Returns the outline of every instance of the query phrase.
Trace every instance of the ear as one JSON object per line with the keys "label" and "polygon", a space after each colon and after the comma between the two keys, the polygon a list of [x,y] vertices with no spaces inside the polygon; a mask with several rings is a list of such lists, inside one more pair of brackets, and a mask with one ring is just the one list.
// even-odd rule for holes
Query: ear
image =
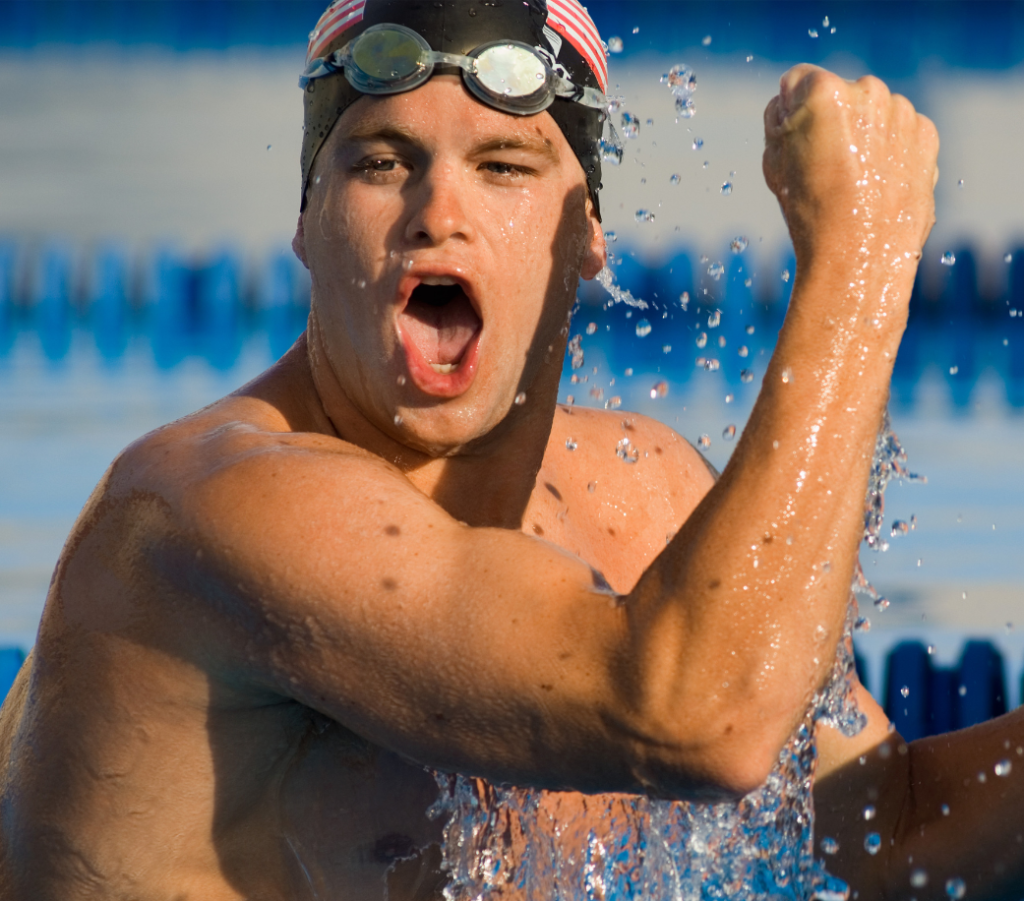
{"label": "ear", "polygon": [[607,260],[607,249],[603,229],[589,196],[586,202],[586,213],[589,232],[589,237],[580,274],[585,280],[591,280],[605,267]]}
{"label": "ear", "polygon": [[291,244],[293,251],[297,257],[308,270],[309,266],[307,261],[304,240],[304,213],[300,213],[297,224],[296,231]]}

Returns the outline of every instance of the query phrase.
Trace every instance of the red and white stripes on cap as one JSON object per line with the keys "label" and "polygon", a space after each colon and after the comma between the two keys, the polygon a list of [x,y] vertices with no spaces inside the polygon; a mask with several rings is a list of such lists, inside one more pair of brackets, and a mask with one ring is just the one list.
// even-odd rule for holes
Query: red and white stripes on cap
{"label": "red and white stripes on cap", "polygon": [[593,72],[602,91],[607,93],[608,75],[606,56],[598,30],[588,13],[578,0],[547,0],[547,23],[573,46],[587,63]]}
{"label": "red and white stripes on cap", "polygon": [[334,0],[322,15],[310,35],[306,60],[307,65],[313,60],[321,57],[332,40],[343,31],[361,21],[363,17],[366,0]]}
{"label": "red and white stripes on cap", "polygon": [[[592,70],[602,91],[607,92],[608,76],[606,56],[598,30],[588,13],[578,0],[547,0],[547,23],[574,47]],[[310,36],[306,60],[307,65],[313,60],[321,57],[328,46],[342,31],[360,22],[363,18],[366,0],[334,0],[320,18]]]}

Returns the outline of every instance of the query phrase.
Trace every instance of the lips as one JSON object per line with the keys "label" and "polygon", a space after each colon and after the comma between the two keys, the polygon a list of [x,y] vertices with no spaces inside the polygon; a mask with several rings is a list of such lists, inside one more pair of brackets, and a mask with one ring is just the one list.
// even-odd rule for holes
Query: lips
{"label": "lips", "polygon": [[482,323],[464,283],[452,276],[430,274],[404,280],[399,294],[408,298],[398,314],[398,324],[410,374],[415,384],[427,394],[444,397],[456,396],[467,389],[475,373],[477,345]]}

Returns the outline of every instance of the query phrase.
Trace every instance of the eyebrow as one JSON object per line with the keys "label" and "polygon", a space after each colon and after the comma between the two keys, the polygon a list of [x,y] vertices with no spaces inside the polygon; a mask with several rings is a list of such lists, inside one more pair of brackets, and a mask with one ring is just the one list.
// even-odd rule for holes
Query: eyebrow
{"label": "eyebrow", "polygon": [[[556,146],[550,140],[497,135],[485,139],[472,148],[472,155],[483,155],[503,150],[520,150],[540,156],[556,164],[561,160]],[[392,125],[380,126],[369,125],[363,128],[357,128],[344,137],[342,141],[357,143],[377,140],[408,145],[419,148],[423,147],[423,141],[412,132],[401,127]]]}

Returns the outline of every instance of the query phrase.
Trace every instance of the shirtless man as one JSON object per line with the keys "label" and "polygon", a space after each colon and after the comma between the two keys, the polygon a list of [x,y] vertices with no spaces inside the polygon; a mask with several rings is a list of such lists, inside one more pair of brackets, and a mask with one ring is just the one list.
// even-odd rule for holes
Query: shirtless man
{"label": "shirtless man", "polygon": [[[920,250],[932,224],[937,139],[932,125],[873,78],[851,84],[811,66],[790,70],[766,113],[765,173],[789,223],[799,265],[789,313],[749,424],[717,485],[699,455],[670,429],[638,416],[555,406],[577,277],[593,278],[606,259],[598,212],[593,95],[603,88],[603,58],[587,45],[592,24],[575,0],[510,3],[338,3],[314,34],[307,88],[304,207],[293,246],[313,275],[309,330],[267,373],[212,406],[141,438],[114,462],[82,512],[57,565],[36,645],[0,715],[0,896],[11,901],[94,899],[371,899],[433,897],[439,889],[437,824],[424,815],[437,793],[425,766],[571,792],[646,792],[688,800],[735,797],[761,784],[833,661],[860,538],[867,475]],[[391,26],[364,47],[350,42],[383,22],[409,26],[443,67],[421,83],[401,82],[409,35]],[[885,737],[885,719],[865,695],[873,723],[855,740],[824,740],[825,762],[851,760]],[[460,73],[455,57],[491,41],[541,47],[543,60],[513,48]],[[557,95],[547,111],[528,110],[537,65],[541,89]],[[613,452],[622,436],[642,451],[635,466],[624,465]]]}

